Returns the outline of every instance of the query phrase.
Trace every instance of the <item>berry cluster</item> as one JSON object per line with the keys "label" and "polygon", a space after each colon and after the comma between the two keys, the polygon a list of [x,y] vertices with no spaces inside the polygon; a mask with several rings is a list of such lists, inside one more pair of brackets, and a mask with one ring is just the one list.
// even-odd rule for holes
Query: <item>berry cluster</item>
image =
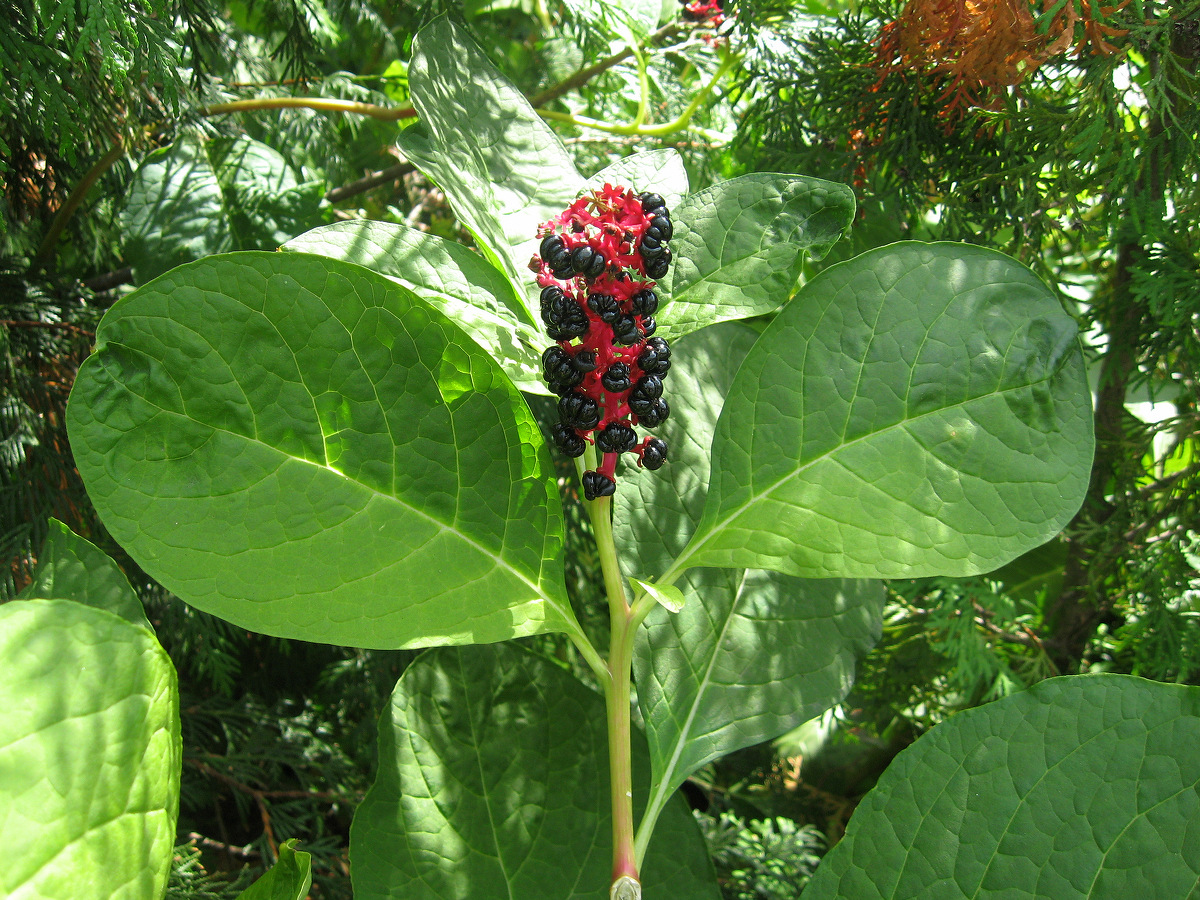
{"label": "berry cluster", "polygon": [[721,0],[679,0],[684,6],[682,13],[687,20],[704,23],[707,27],[715,29],[725,21]]}
{"label": "berry cluster", "polygon": [[559,422],[553,428],[554,443],[568,456],[580,457],[590,439],[603,455],[597,470],[584,472],[583,485],[587,500],[614,494],[616,462],[621,453],[634,452],[641,467],[658,470],[666,460],[667,444],[657,436],[639,440],[634,425],[655,428],[667,419],[670,407],[663,397],[663,379],[670,367],[671,350],[664,339],[655,336],[658,298],[653,288],[669,269],[673,228],[665,201],[656,193],[633,194],[630,189],[609,185],[585,195],[540,228],[540,253],[529,262],[541,288],[540,312],[549,336],[557,342],[543,353],[543,377],[558,399]]}

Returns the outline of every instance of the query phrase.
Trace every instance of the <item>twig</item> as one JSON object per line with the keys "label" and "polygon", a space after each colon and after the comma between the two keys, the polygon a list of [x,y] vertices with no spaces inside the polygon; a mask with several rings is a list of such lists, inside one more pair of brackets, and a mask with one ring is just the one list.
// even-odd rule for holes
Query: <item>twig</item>
{"label": "twig", "polygon": [[326,193],[325,198],[329,203],[336,203],[397,179],[416,170],[415,166],[408,162],[402,162],[366,176],[348,184],[332,189]]}
{"label": "twig", "polygon": [[249,860],[262,857],[261,852],[253,849],[251,845],[240,847],[218,841],[195,832],[189,832],[186,836],[188,840],[206,848],[223,852],[229,855]]}
{"label": "twig", "polygon": [[69,331],[85,336],[94,338],[94,332],[76,325],[69,323],[46,322],[38,321],[8,320],[0,320],[0,326],[23,328],[39,328]]}
{"label": "twig", "polygon": [[[592,65],[579,70],[558,84],[539,93],[530,98],[530,103],[535,107],[540,107],[556,99],[585,84],[593,78],[633,56],[636,52],[634,46],[626,46],[623,50]],[[678,23],[669,23],[647,38],[641,46],[646,46],[664,40],[682,28]]]}
{"label": "twig", "polygon": [[385,121],[394,121],[417,116],[413,106],[394,108],[352,101],[313,97],[279,97],[277,98],[259,98],[226,102],[205,107],[200,111],[203,116],[214,116],[239,112],[291,108],[303,108],[329,112],[345,112],[368,116]]}
{"label": "twig", "polygon": [[57,243],[60,236],[70,218],[82,203],[96,181],[124,155],[125,149],[123,138],[118,137],[110,151],[88,171],[57,212],[38,249],[30,264],[30,271],[35,272],[44,268],[54,256]]}

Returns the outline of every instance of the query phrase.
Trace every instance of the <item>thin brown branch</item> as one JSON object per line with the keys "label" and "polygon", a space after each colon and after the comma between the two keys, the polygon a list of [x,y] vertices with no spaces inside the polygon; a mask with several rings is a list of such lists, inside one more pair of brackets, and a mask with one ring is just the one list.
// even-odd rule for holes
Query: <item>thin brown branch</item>
{"label": "thin brown branch", "polygon": [[119,136],[110,151],[90,169],[72,191],[66,200],[57,212],[30,264],[30,271],[35,272],[45,268],[54,255],[58,240],[70,218],[81,205],[96,181],[125,154],[124,140]]}
{"label": "thin brown branch", "polygon": [[253,860],[260,859],[262,855],[259,851],[255,850],[249,845],[241,847],[218,841],[195,832],[189,832],[186,836],[188,840],[202,847],[222,852],[226,854],[247,860]]}
{"label": "thin brown branch", "polygon": [[13,320],[4,319],[0,321],[0,326],[19,328],[38,328],[60,330],[72,332],[94,339],[94,332],[71,323]]}
{"label": "thin brown branch", "polygon": [[366,176],[348,184],[332,189],[326,193],[325,198],[329,203],[336,203],[396,180],[416,170],[415,166],[408,162],[402,162]]}
{"label": "thin brown branch", "polygon": [[[635,51],[633,47],[628,46],[623,50],[592,65],[579,70],[558,84],[539,93],[530,98],[530,102],[535,108],[539,108],[584,85],[593,78],[633,56]],[[680,24],[672,22],[666,25],[650,36],[641,46],[647,46],[666,39],[681,29]]]}

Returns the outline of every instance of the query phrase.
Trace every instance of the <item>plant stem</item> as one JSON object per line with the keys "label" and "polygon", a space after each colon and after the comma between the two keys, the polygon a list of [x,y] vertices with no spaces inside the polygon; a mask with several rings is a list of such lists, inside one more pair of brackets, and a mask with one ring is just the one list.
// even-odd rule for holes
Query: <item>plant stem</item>
{"label": "plant stem", "polygon": [[638,869],[635,858],[632,796],[631,697],[633,641],[636,630],[626,596],[612,532],[611,515],[612,502],[609,496],[586,503],[591,520],[601,563],[609,605],[611,634],[608,667],[610,680],[606,687],[613,846],[613,884],[625,879],[626,890],[631,882],[636,887],[638,880]]}
{"label": "plant stem", "polygon": [[539,108],[535,111],[543,118],[614,134],[659,137],[669,136],[688,127],[693,116],[707,98],[716,85],[736,64],[739,58],[732,55],[723,61],[710,80],[693,98],[689,104],[675,120],[661,125],[646,125],[636,120],[629,124],[617,124],[594,119],[589,117],[560,113]]}
{"label": "plant stem", "polygon": [[351,113],[369,116],[380,120],[391,121],[415,117],[416,113],[413,107],[392,108],[352,101],[314,97],[278,97],[240,100],[210,105],[202,109],[201,114],[205,116],[212,116],[240,112],[289,108],[304,108],[322,111]]}

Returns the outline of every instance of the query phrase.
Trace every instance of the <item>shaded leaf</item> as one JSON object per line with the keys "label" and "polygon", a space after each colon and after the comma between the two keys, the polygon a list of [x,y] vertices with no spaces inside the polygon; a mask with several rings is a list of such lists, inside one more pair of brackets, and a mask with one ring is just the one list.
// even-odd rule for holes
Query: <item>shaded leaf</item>
{"label": "shaded leaf", "polygon": [[37,560],[38,564],[33,581],[17,596],[22,599],[43,598],[66,599],[109,611],[135,624],[152,630],[140,600],[115,562],[91,543],[75,534],[63,523],[52,518],[49,522],[47,538]]}
{"label": "shaded leaf", "polygon": [[285,250],[314,253],[362,265],[396,280],[454,321],[494,357],[517,387],[532,393],[549,393],[541,378],[540,354],[548,341],[515,294],[506,276],[477,254],[458,243],[400,225],[364,220],[335,223],[306,233],[283,245]]}
{"label": "shaded leaf", "polygon": [[290,839],[280,844],[277,861],[266,873],[240,894],[238,900],[304,900],[308,895],[312,880],[311,873],[311,854],[295,850],[297,839]]}
{"label": "shaded leaf", "polygon": [[242,135],[232,142],[203,142],[190,135],[148,155],[133,176],[121,220],[126,235],[124,254],[141,285],[173,267],[209,255],[235,250],[270,249],[321,222],[322,185],[315,182],[300,183],[282,155],[269,147]]}
{"label": "shaded leaf", "polygon": [[686,546],[701,517],[710,478],[710,443],[726,394],[744,357],[760,334],[743,322],[728,322],[694,332],[672,342],[672,367],[664,380],[664,393],[671,405],[671,417],[654,431],[668,444],[668,461],[662,469],[652,472],[632,467],[624,472],[614,500],[614,532],[624,569],[648,578],[663,574]]}
{"label": "shaded leaf", "polygon": [[659,316],[659,332],[670,339],[713,323],[771,313],[785,303],[796,285],[806,258],[820,259],[849,228],[854,214],[854,194],[848,186],[805,176],[761,173],[737,177],[687,196],[672,212],[675,234],[670,244],[675,259],[663,283],[669,301]]}
{"label": "shaded leaf", "polygon": [[[550,661],[511,645],[429,651],[406,669],[380,722],[380,773],[356,814],[350,835],[355,896],[364,900],[470,897],[474,900],[519,897],[535,900],[607,900],[611,873],[611,832],[604,700]],[[699,831],[684,805],[678,801],[665,811],[661,830],[643,869],[645,896],[716,899],[720,895]],[[645,745],[635,740],[635,799],[644,796]]]}
{"label": "shaded leaf", "polygon": [[151,633],[109,612],[66,600],[13,601],[0,607],[0,835],[6,856],[0,868],[0,897],[69,900],[139,900],[163,895],[169,872],[178,810],[181,749],[176,671]]}
{"label": "shaded leaf", "polygon": [[246,253],[211,258],[182,267],[114,304],[97,331],[97,351],[81,366],[68,409],[69,436],[84,482],[107,527],[144,569],[180,598],[240,626],[276,636],[379,648],[500,640],[519,635],[577,628],[563,586],[561,509],[549,459],[532,414],[495,362],[455,325],[404,288],[364,268],[310,254]]}
{"label": "shaded leaf", "polygon": [[701,524],[675,566],[752,566],[808,577],[967,575],[992,570],[1055,535],[1078,509],[1087,485],[1093,446],[1090,400],[1074,323],[1047,288],[1024,267],[1001,254],[968,245],[903,243],[873,251],[821,273],[777,316],[745,359],[725,402],[713,442],[711,484]]}
{"label": "shaded leaf", "polygon": [[805,900],[861,900],[925,896],[956,898],[1193,898],[1200,895],[1200,701],[1200,688],[1161,684],[1123,675],[1088,675],[1048,679],[1023,692],[959,714],[934,728],[896,758],[851,817],[844,839],[826,857],[805,892]]}
{"label": "shaded leaf", "polygon": [[856,663],[880,637],[884,594],[881,582],[868,580],[805,580],[759,570],[702,569],[687,573],[680,582],[688,601],[675,615],[656,607],[638,637],[634,659],[638,696],[650,745],[653,779],[648,808],[654,813],[689,776],[706,763],[747,746],[773,739],[837,704],[851,690]]}

